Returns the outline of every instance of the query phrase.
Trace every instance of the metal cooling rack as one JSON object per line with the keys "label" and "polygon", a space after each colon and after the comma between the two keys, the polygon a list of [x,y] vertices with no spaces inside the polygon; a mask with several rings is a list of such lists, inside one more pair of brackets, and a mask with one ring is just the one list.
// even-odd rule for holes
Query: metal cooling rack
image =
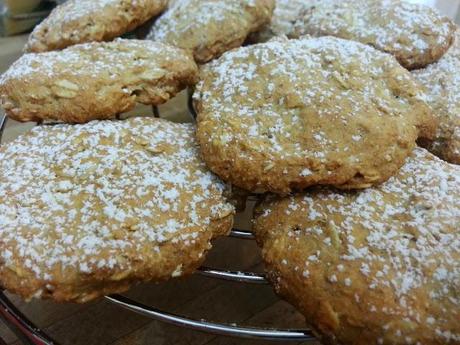
{"label": "metal cooling rack", "polygon": [[[314,341],[315,339],[311,331],[306,329],[297,330],[293,329],[280,329],[258,328],[219,323],[202,320],[196,320],[157,309],[157,308],[140,303],[117,293],[116,295],[105,296],[106,300],[120,307],[145,316],[155,320],[198,331],[206,332],[217,335],[271,341],[287,342],[294,341]],[[58,345],[58,343],[30,321],[8,298],[0,289],[0,317],[24,344],[37,345]],[[225,270],[202,266],[195,273],[206,277],[223,280],[249,284],[269,284],[264,276],[256,273]],[[246,230],[232,229],[229,236],[242,240],[254,240],[253,234]],[[5,116],[1,114],[0,123],[0,145],[7,120]],[[189,94],[188,104],[189,112],[194,122],[196,118],[190,93]],[[160,117],[158,108],[154,107],[153,112],[154,117]],[[55,123],[44,123],[50,125]],[[0,338],[0,345],[3,344]]]}

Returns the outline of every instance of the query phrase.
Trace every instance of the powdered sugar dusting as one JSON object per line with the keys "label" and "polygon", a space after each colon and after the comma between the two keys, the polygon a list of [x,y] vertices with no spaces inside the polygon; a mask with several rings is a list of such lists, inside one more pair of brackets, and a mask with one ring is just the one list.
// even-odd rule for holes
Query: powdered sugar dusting
{"label": "powdered sugar dusting", "polygon": [[[169,35],[173,35],[178,38],[185,34],[194,30],[202,30],[210,25],[221,25],[234,16],[243,15],[243,11],[245,6],[255,7],[255,0],[227,1],[177,0],[170,4],[169,8],[154,24],[147,38],[160,41],[167,40]],[[203,31],[201,34],[204,40],[207,33]]]}
{"label": "powdered sugar dusting", "polygon": [[[100,12],[110,6],[116,6],[120,4],[120,0],[80,0],[76,1],[74,0],[70,0],[55,9],[53,15],[48,18],[46,24],[52,27],[53,26],[58,25],[63,22],[74,20],[93,14],[96,12]],[[134,0],[132,2],[135,7],[138,1]]]}
{"label": "powdered sugar dusting", "polygon": [[411,3],[399,0],[347,0],[341,1],[317,0],[305,5],[303,13],[295,23],[293,33],[297,37],[304,34],[319,35],[332,35],[344,38],[357,40],[363,43],[372,45],[380,50],[392,53],[399,57],[406,56],[409,64],[417,64],[418,55],[422,55],[438,47],[448,46],[452,34],[453,26],[449,19],[438,14],[435,10],[423,5]]}
{"label": "powdered sugar dusting", "polygon": [[[219,59],[204,66],[201,73],[202,80],[198,83],[194,97],[199,106],[199,121],[219,123],[219,128],[211,133],[206,139],[209,143],[221,143],[224,147],[247,141],[251,150],[267,153],[269,159],[296,157],[313,157],[327,162],[327,155],[344,152],[353,159],[348,151],[355,146],[364,144],[365,140],[360,140],[371,130],[352,126],[362,114],[392,121],[397,118],[400,126],[414,126],[413,114],[406,113],[409,103],[407,98],[387,84],[388,79],[398,78],[397,84],[416,93],[416,97],[423,97],[411,79],[410,74],[403,70],[393,58],[370,47],[354,42],[328,37],[311,39],[287,40],[281,38],[267,43],[255,45],[228,52]],[[326,123],[334,122],[336,127],[327,128]],[[376,119],[373,126],[378,127],[380,120]],[[393,148],[389,148],[388,154],[392,154]],[[369,112],[369,106],[376,110]],[[335,153],[327,152],[329,147]],[[388,78],[389,71],[394,74]],[[336,137],[336,130],[341,134]]]}
{"label": "powdered sugar dusting", "polygon": [[[0,220],[2,249],[0,255],[2,265],[20,276],[27,272],[44,281],[52,282],[55,274],[72,271],[81,274],[104,270],[108,272],[130,272],[131,265],[140,260],[161,260],[161,245],[168,243],[179,243],[184,247],[193,246],[198,236],[209,238],[208,229],[211,222],[233,214],[233,207],[223,199],[224,185],[205,166],[199,158],[192,125],[169,123],[165,121],[145,118],[134,118],[126,121],[91,122],[85,125],[61,125],[36,127],[28,134],[0,149]],[[178,267],[173,275],[181,274]]]}
{"label": "powdered sugar dusting", "polygon": [[460,164],[460,62],[460,33],[458,30],[456,34],[456,39],[453,45],[445,55],[436,63],[429,65],[424,69],[413,71],[413,75],[426,87],[426,99],[428,103],[433,109],[435,115],[439,118],[440,124],[435,139],[428,148],[435,154],[453,163]]}
{"label": "powdered sugar dusting", "polygon": [[25,49],[26,51],[41,52],[53,50],[59,50],[78,43],[97,41],[109,41],[135,28],[161,12],[167,5],[168,0],[68,0],[58,5],[45,20],[36,26],[30,36]]}
{"label": "powdered sugar dusting", "polygon": [[44,75],[50,78],[62,79],[66,75],[75,76],[79,78],[100,78],[104,76],[114,79],[123,71],[130,67],[134,72],[145,69],[146,64],[152,65],[149,73],[153,74],[155,67],[161,72],[161,66],[167,66],[168,62],[173,62],[182,56],[188,57],[176,48],[162,43],[138,40],[116,39],[115,41],[106,43],[87,43],[76,45],[60,51],[54,51],[42,53],[33,53],[22,55],[0,78],[0,85],[11,79],[21,79],[34,78],[36,73],[42,76]]}
{"label": "powdered sugar dusting", "polygon": [[[356,291],[355,299],[371,301],[383,294],[390,293],[384,303],[375,305],[370,302],[359,303],[371,313],[390,315],[394,321],[391,325],[382,325],[388,337],[401,333],[396,320],[403,320],[408,325],[426,324],[444,341],[459,342],[460,333],[455,333],[452,326],[457,323],[460,316],[460,300],[457,293],[460,288],[460,235],[458,231],[460,224],[460,167],[443,162],[423,149],[417,148],[398,174],[382,185],[354,193],[339,193],[324,189],[311,193],[290,197],[281,209],[276,209],[276,204],[268,205],[270,212],[262,214],[257,222],[284,211],[289,218],[299,223],[294,230],[287,230],[287,243],[283,244],[284,251],[291,247],[292,252],[298,252],[299,243],[313,243],[305,248],[304,267],[298,267],[295,272],[327,270],[328,281],[342,291]],[[278,232],[285,229],[267,229],[275,239],[279,237]],[[290,254],[289,250],[283,256],[289,262]],[[315,253],[312,248],[319,248]]]}
{"label": "powdered sugar dusting", "polygon": [[169,4],[169,8],[153,25],[147,37],[148,39],[166,42],[182,48],[194,50],[196,58],[208,60],[213,57],[208,54],[220,55],[224,51],[226,46],[234,47],[237,41],[243,42],[247,35],[269,20],[268,8],[264,8],[270,1],[248,0],[227,1],[205,0],[177,0]]}

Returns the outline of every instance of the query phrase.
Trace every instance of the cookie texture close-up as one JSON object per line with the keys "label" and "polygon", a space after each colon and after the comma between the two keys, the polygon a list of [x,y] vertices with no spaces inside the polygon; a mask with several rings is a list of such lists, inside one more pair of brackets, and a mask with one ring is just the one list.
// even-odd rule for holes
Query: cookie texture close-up
{"label": "cookie texture close-up", "polygon": [[199,156],[193,124],[178,124],[154,118],[133,118],[125,121],[96,121],[81,125],[39,126],[0,149],[0,282],[3,287],[28,299],[33,297],[50,298],[59,301],[86,302],[100,296],[125,291],[133,284],[144,281],[159,281],[192,273],[202,262],[213,238],[228,233],[232,225],[234,209],[224,198],[225,186],[216,176],[209,172]]}
{"label": "cookie texture close-up", "polygon": [[302,11],[304,5],[309,4],[316,0],[276,0],[276,5],[271,22],[262,28],[261,30],[250,35],[249,39],[250,43],[265,42],[276,36],[289,35],[293,29],[293,24]]}
{"label": "cookie texture close-up", "polygon": [[460,233],[460,167],[442,161],[425,150],[418,147],[398,174],[382,185],[362,191],[340,193],[323,188],[285,198],[269,197],[257,208],[254,229],[266,266],[268,277],[277,292],[300,310],[323,344],[364,345],[374,344],[399,345],[437,345],[460,344]]}
{"label": "cookie texture close-up", "polygon": [[417,137],[432,137],[436,124],[419,88],[408,71],[401,67],[393,57],[361,43],[331,37],[305,38],[297,40],[280,39],[227,52],[220,58],[202,67],[194,96],[198,123],[197,134],[203,156],[209,167],[223,179],[246,190],[284,193],[314,185],[332,185],[342,188],[364,188],[385,181],[401,167],[414,148]]}
{"label": "cookie texture close-up", "polygon": [[157,105],[165,102],[187,86],[195,84],[198,72],[197,67],[190,54],[181,49],[157,42],[119,39],[112,42],[87,43],[70,47],[62,51],[26,54],[13,64],[0,78],[0,100],[7,115],[16,120],[23,121],[57,120],[80,123],[96,119],[112,118],[117,114],[131,110],[138,103]]}
{"label": "cookie texture close-up", "polygon": [[242,45],[248,35],[253,32],[257,31],[270,21],[275,5],[275,0],[174,0],[168,9],[153,25],[147,36],[148,39],[164,42],[192,51],[196,61],[200,63],[204,63],[219,56],[226,51]]}
{"label": "cookie texture close-up", "polygon": [[451,163],[460,164],[460,57],[460,31],[457,31],[455,41],[453,45],[449,50],[438,62],[428,66],[424,69],[414,71],[413,74],[418,81],[426,87],[427,102],[432,107],[434,115],[439,118],[439,126],[434,140],[424,140],[419,143],[441,158]]}
{"label": "cookie texture close-up", "polygon": [[168,4],[168,0],[138,0],[134,1],[128,0],[69,0],[55,8],[47,18],[33,29],[25,48],[26,52],[41,52],[62,49],[75,44],[96,41],[109,41],[127,32],[131,31],[151,18],[161,13]]}
{"label": "cookie texture close-up", "polygon": [[453,40],[455,29],[455,25],[450,19],[439,14],[436,10],[424,5],[410,3],[404,0],[345,0],[341,1],[315,0],[309,5],[305,6],[303,12],[295,22],[291,37],[299,37],[306,34],[317,36],[330,35],[346,39],[355,40],[372,46],[380,50],[394,55],[403,66],[409,69],[421,68],[440,59],[449,48]]}

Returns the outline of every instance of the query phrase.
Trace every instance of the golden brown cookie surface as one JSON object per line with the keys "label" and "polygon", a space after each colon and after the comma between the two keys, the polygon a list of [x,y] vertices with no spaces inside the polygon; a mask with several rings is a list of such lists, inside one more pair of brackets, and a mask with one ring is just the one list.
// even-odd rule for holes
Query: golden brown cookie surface
{"label": "golden brown cookie surface", "polygon": [[164,10],[167,5],[167,0],[69,0],[55,8],[48,17],[33,30],[25,49],[30,52],[41,52],[53,50],[59,50],[75,44],[96,41],[108,41],[125,33],[132,30]]}
{"label": "golden brown cookie surface", "polygon": [[404,0],[345,0],[341,1],[317,0],[310,5],[306,5],[301,15],[294,24],[294,29],[291,34],[293,38],[307,34],[318,36],[330,35],[358,41],[394,55],[403,66],[409,69],[420,68],[439,60],[451,45],[455,29],[455,25],[448,19],[427,6],[410,3]]}
{"label": "golden brown cookie surface", "polygon": [[224,54],[221,58],[202,67],[201,78],[194,97],[198,116],[198,138],[204,158],[210,168],[225,180],[250,191],[268,191],[283,193],[317,184],[329,184],[344,188],[362,188],[385,181],[396,172],[413,149],[418,135],[429,136],[434,132],[434,121],[428,107],[421,99],[422,95],[411,74],[400,66],[394,58],[363,44],[331,37],[295,40],[279,40],[238,49]]}
{"label": "golden brown cookie surface", "polygon": [[209,172],[199,156],[194,130],[192,124],[177,124],[153,118],[135,118],[124,121],[97,121],[82,125],[41,126],[0,149],[0,225],[0,280],[3,287],[26,298],[39,297],[65,301],[85,302],[105,294],[126,291],[130,285],[144,281],[160,281],[193,272],[204,259],[204,255],[211,247],[210,240],[229,231],[232,225],[234,209],[223,197],[225,186],[216,176]]}
{"label": "golden brown cookie surface", "polygon": [[417,148],[399,173],[381,186],[353,193],[337,193],[324,188],[282,199],[268,199],[257,208],[254,229],[258,241],[262,248],[269,278],[278,292],[298,308],[325,344],[443,345],[460,343],[460,299],[458,294],[460,281],[460,167],[443,162],[423,149]]}
{"label": "golden brown cookie surface", "polygon": [[428,66],[424,69],[413,71],[413,76],[426,87],[427,103],[432,107],[434,115],[439,118],[439,126],[434,139],[420,143],[425,147],[438,156],[451,163],[460,164],[460,31],[457,31],[455,41],[453,45],[449,50],[438,62]]}
{"label": "golden brown cookie surface", "polygon": [[165,102],[187,86],[195,83],[198,71],[196,64],[188,53],[178,48],[157,42],[119,39],[112,42],[99,42],[76,45],[61,51],[24,55],[10,67],[8,71],[0,77],[0,98],[7,115],[19,121],[57,120],[80,123],[96,119],[112,118],[117,114],[131,110],[137,102],[156,105]]}
{"label": "golden brown cookie surface", "polygon": [[249,34],[259,29],[270,21],[275,4],[274,0],[175,0],[169,8],[153,25],[147,38],[152,40],[165,42],[182,48],[191,50],[197,62],[203,63],[219,56],[226,51],[241,45]]}

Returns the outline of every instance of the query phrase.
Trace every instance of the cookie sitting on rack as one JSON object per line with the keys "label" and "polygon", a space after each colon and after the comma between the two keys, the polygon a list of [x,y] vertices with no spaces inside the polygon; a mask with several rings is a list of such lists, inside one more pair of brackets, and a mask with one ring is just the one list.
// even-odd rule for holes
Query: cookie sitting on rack
{"label": "cookie sitting on rack", "polygon": [[443,162],[425,150],[417,148],[399,173],[381,186],[361,191],[339,193],[325,188],[285,198],[269,198],[257,208],[254,229],[257,240],[261,247],[269,278],[278,293],[299,308],[324,344],[362,344],[435,345],[460,343],[460,300],[458,294],[460,283],[460,167]]}
{"label": "cookie sitting on rack", "polygon": [[224,198],[225,185],[209,171],[199,157],[194,128],[192,124],[178,124],[154,118],[134,118],[124,121],[96,121],[81,125],[36,126],[31,132],[0,148],[0,285],[27,299],[34,297],[49,298],[59,301],[85,302],[106,294],[126,291],[133,284],[144,281],[160,281],[192,273],[205,258],[205,254],[211,247],[211,240],[230,231],[233,221],[234,208]]}
{"label": "cookie sitting on rack", "polygon": [[171,2],[169,9],[155,22],[147,36],[148,39],[165,42],[192,51],[197,63],[203,63],[219,56],[226,51],[241,45],[249,34],[258,30],[270,21],[275,5],[275,0],[176,0]]}
{"label": "cookie sitting on rack", "polygon": [[167,6],[168,0],[138,0],[134,1],[128,0],[69,0],[55,8],[47,18],[34,29],[30,36],[25,48],[26,52],[41,52],[53,50],[59,50],[75,44],[96,41],[109,41],[127,32],[131,31],[151,18],[161,13]]}
{"label": "cookie sitting on rack", "polygon": [[305,6],[299,18],[295,21],[294,28],[289,36],[298,37],[307,34],[318,36],[330,35],[346,39],[355,40],[372,46],[380,50],[394,55],[403,66],[409,69],[421,68],[440,59],[451,45],[454,37],[455,25],[450,19],[439,14],[436,10],[424,5],[410,3],[405,0],[344,0],[340,1],[318,0],[311,0]]}
{"label": "cookie sitting on rack", "polygon": [[145,104],[158,105],[165,102],[187,86],[195,84],[198,72],[196,64],[190,54],[181,49],[158,42],[119,39],[112,42],[96,42],[72,46],[61,51],[26,54],[13,64],[0,78],[0,100],[7,115],[16,120],[25,121],[57,120],[76,123],[81,123],[96,119],[114,118],[117,114],[131,110],[137,102]]}
{"label": "cookie sitting on rack", "polygon": [[439,127],[433,140],[424,140],[419,143],[436,155],[445,160],[451,163],[460,164],[460,57],[460,30],[457,30],[455,42],[449,50],[438,62],[428,66],[424,69],[413,71],[413,75],[420,83],[426,87],[427,102],[433,109],[433,114],[439,118]]}
{"label": "cookie sitting on rack", "polygon": [[203,156],[209,167],[223,179],[252,192],[265,191],[284,193],[314,185],[332,185],[342,188],[364,188],[383,182],[397,172],[413,149],[418,136],[431,137],[435,128],[435,121],[428,106],[423,102],[421,90],[408,71],[401,67],[393,57],[360,43],[331,37],[307,38],[296,40],[280,39],[227,52],[222,57],[202,67],[194,98],[197,113],[198,129],[197,134]]}

